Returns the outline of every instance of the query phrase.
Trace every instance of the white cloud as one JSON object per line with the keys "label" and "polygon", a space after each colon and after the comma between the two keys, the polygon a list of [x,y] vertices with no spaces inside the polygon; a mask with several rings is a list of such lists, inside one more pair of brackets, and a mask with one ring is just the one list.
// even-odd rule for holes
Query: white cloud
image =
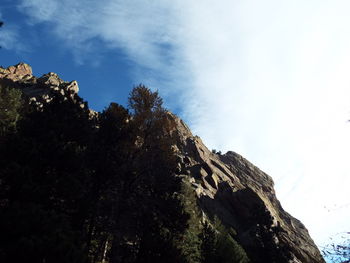
{"label": "white cloud", "polygon": [[304,222],[317,242],[322,242],[329,235],[341,229],[350,228],[348,221],[350,214],[347,210],[329,212],[324,206],[342,205],[347,199],[347,193],[350,185],[348,159],[350,155],[350,124],[346,122],[350,115],[350,16],[350,2],[343,0],[280,1],[274,0],[261,1],[255,0],[216,1],[204,0],[199,2],[180,0],[168,2],[157,0],[104,1],[102,5],[99,1],[41,0],[23,0],[20,9],[31,17],[32,22],[48,22],[52,24],[52,30],[73,49],[78,59],[82,52],[93,50],[93,39],[102,40],[109,49],[121,49],[139,66],[134,73],[136,82],[151,83],[169,97],[170,103],[180,104],[185,118],[210,147],[223,150],[234,150],[241,153],[275,178],[278,196],[286,209]]}
{"label": "white cloud", "polygon": [[1,29],[0,34],[0,47],[5,49],[12,50],[18,52],[24,52],[28,50],[28,48],[22,43],[21,43],[18,31],[17,30],[15,27],[9,27],[5,29]]}
{"label": "white cloud", "polygon": [[[17,52],[25,51],[26,49],[25,45],[19,41],[20,39],[19,35],[19,31],[17,27],[13,25],[10,25],[4,24],[4,26],[0,28],[0,47],[6,49],[13,50]],[[3,21],[1,11],[0,13],[0,21]]]}

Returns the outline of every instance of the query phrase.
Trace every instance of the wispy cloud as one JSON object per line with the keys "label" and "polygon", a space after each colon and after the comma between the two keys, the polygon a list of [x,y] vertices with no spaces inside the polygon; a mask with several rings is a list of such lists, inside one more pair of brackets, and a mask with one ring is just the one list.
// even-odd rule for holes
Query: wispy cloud
{"label": "wispy cloud", "polygon": [[173,55],[168,52],[168,47],[172,45],[171,24],[163,23],[167,20],[170,9],[159,1],[148,1],[146,6],[143,1],[136,0],[132,1],[116,1],[108,0],[101,4],[95,1],[73,1],[65,0],[61,1],[51,0],[23,0],[19,7],[21,11],[28,14],[30,18],[29,22],[33,24],[45,22],[52,24],[52,32],[66,41],[66,45],[75,48],[73,51],[79,54],[93,50],[95,52],[99,47],[94,46],[94,40],[102,40],[107,48],[121,49],[128,54],[129,58],[140,65],[151,69],[162,68],[167,57]]}
{"label": "wispy cloud", "polygon": [[[0,28],[0,46],[5,49],[12,50],[19,52],[25,51],[26,49],[25,45],[20,41],[19,33],[19,29],[16,26],[12,25],[8,25],[5,23],[3,27]],[[3,17],[0,9],[0,21],[3,21]]]}
{"label": "wispy cloud", "polygon": [[[183,116],[210,147],[225,150],[234,150],[244,155],[273,176],[276,181],[277,192],[285,207],[305,223],[318,242],[333,231],[329,226],[350,227],[346,217],[326,214],[323,208],[325,203],[342,203],[346,198],[350,183],[347,157],[350,156],[350,127],[346,122],[350,114],[350,16],[350,2],[343,0],[280,1],[274,0],[263,1],[253,0],[217,1],[203,0],[199,3],[187,0],[163,1],[130,0],[126,1],[108,0],[101,2],[88,0],[23,0],[19,8],[29,16],[31,23],[50,23],[53,33],[71,48],[77,59],[83,64],[85,52],[96,53],[100,43],[110,50],[122,50],[135,65],[134,75],[136,83],[140,81],[151,84],[169,97],[170,102],[181,106]],[[321,216],[328,225],[322,225]]]}

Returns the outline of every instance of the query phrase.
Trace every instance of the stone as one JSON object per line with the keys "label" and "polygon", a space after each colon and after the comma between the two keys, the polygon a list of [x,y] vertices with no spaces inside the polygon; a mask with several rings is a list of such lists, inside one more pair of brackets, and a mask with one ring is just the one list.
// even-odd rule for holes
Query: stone
{"label": "stone", "polygon": [[77,81],[73,81],[69,83],[66,87],[66,89],[75,94],[78,94],[79,90],[78,84]]}
{"label": "stone", "polygon": [[225,154],[214,154],[206,147],[198,136],[194,136],[186,124],[175,115],[169,112],[169,119],[174,122],[173,135],[176,139],[177,153],[182,164],[182,176],[193,182],[193,177],[197,182],[192,184],[198,199],[199,206],[206,218],[217,216],[226,226],[236,229],[238,240],[252,258],[253,262],[260,262],[266,255],[257,253],[256,247],[259,242],[259,229],[265,229],[270,235],[271,242],[278,253],[280,247],[286,248],[291,255],[290,262],[301,263],[321,263],[325,262],[319,250],[309,235],[308,231],[300,221],[293,217],[283,209],[275,194],[274,185],[272,178],[237,153],[230,151]]}
{"label": "stone", "polygon": [[22,79],[26,77],[27,78],[32,76],[32,68],[27,64],[23,63],[19,63],[19,64],[5,68],[0,67],[0,79],[3,78],[9,79],[10,80],[17,81]]}
{"label": "stone", "polygon": [[46,74],[41,77],[37,79],[38,83],[52,87],[59,87],[62,82],[63,84],[63,82],[58,76],[56,73],[51,72],[47,74]]}
{"label": "stone", "polygon": [[[5,86],[15,87],[21,89],[23,93],[29,98],[29,101],[34,101],[38,107],[42,107],[42,103],[47,103],[51,101],[53,92],[57,92],[66,98],[70,97],[75,100],[74,96],[78,94],[79,90],[78,84],[75,80],[68,82],[62,80],[56,73],[52,72],[47,73],[40,77],[36,77],[32,75],[32,68],[27,64],[23,63],[19,63],[19,64],[5,68],[0,67],[0,84],[3,84]],[[84,108],[86,106],[81,103],[80,107]]]}

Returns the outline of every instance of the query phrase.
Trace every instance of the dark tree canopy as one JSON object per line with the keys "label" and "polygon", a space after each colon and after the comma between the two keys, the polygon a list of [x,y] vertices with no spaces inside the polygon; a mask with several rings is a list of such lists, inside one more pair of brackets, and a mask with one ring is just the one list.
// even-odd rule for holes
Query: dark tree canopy
{"label": "dark tree canopy", "polygon": [[23,107],[22,95],[20,91],[16,89],[13,89],[0,85],[0,135],[3,135],[8,132],[15,130],[17,122],[21,117],[22,105]]}
{"label": "dark tree canopy", "polygon": [[162,108],[162,98],[160,97],[159,96],[158,92],[152,92],[150,89],[143,85],[139,85],[134,88],[131,92],[128,100],[128,104],[129,108],[133,110],[135,115],[151,114],[152,113],[162,112],[165,108]]}
{"label": "dark tree canopy", "polygon": [[[226,258],[218,262],[245,262],[244,254],[231,236],[221,229],[203,227],[193,190],[176,175],[177,158],[172,147],[175,143],[170,131],[174,129],[159,94],[140,84],[132,90],[129,97],[128,109],[116,103],[112,103],[95,118],[88,109],[87,103],[78,97],[65,97],[58,92],[52,94],[52,100],[39,108],[35,105],[29,105],[19,90],[0,87],[0,262],[36,262],[117,263],[121,262],[138,263],[154,262],[185,263],[210,262],[211,258]],[[241,256],[244,261],[234,261]]]}

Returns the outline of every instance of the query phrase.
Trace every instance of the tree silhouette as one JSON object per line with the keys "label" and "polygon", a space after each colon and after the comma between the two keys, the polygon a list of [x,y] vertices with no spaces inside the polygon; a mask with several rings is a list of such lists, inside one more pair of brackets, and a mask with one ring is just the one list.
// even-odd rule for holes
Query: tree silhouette
{"label": "tree silhouette", "polygon": [[171,135],[175,127],[159,95],[142,84],[131,90],[127,108],[112,102],[105,110],[93,117],[86,103],[77,96],[64,96],[59,91],[50,93],[51,100],[40,107],[29,105],[19,90],[0,87],[0,262],[50,262],[97,263],[102,262],[117,263],[121,262],[140,263],[152,262],[189,263],[212,262],[213,257],[217,262],[246,262],[245,252],[238,246],[230,231],[220,226],[203,228],[195,194],[189,183],[185,184],[177,174],[177,158],[173,148],[176,140]]}
{"label": "tree silhouette", "polygon": [[111,262],[147,262],[167,259],[176,262],[180,262],[181,252],[176,246],[174,240],[186,230],[188,215],[184,212],[181,202],[176,196],[181,187],[181,180],[175,176],[176,160],[172,147],[172,140],[169,132],[171,124],[167,117],[166,111],[162,106],[162,101],[158,94],[139,84],[131,91],[129,99],[129,111],[116,103],[111,103],[109,107],[100,114],[97,124],[98,128],[94,137],[93,144],[90,148],[89,169],[93,172],[90,199],[91,208],[87,243],[90,251],[90,257],[100,261],[107,260]]}
{"label": "tree silhouette", "polygon": [[21,117],[21,113],[23,106],[23,102],[22,95],[21,91],[16,89],[5,87],[0,84],[0,136],[3,136],[7,133],[15,130],[18,121]]}
{"label": "tree silhouette", "polygon": [[52,102],[45,104],[40,112],[34,108],[23,117],[17,126],[17,131],[6,138],[0,148],[0,233],[0,262],[20,262],[30,260],[30,262],[84,262],[86,257],[84,250],[84,224],[87,212],[86,196],[89,173],[85,170],[85,150],[89,140],[90,128],[88,116],[88,112],[80,107],[80,105],[58,94],[53,95]]}

